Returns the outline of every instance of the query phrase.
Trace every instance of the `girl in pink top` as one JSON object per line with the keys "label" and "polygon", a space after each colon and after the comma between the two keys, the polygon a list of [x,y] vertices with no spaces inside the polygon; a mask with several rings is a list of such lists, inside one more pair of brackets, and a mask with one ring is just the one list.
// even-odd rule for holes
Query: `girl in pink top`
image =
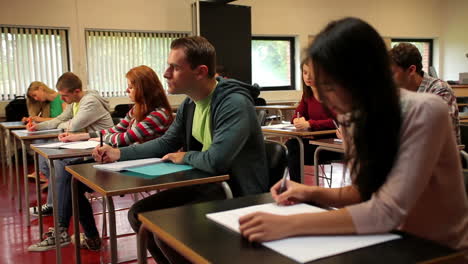
{"label": "girl in pink top", "polygon": [[347,163],[352,176],[353,185],[339,188],[325,188],[303,185],[288,180],[286,192],[279,193],[280,181],[271,188],[272,197],[280,204],[287,205],[299,202],[308,201],[340,209],[325,212],[282,216],[259,212],[240,217],[240,228],[242,235],[251,241],[269,241],[291,236],[331,234],[362,234],[387,232],[397,229],[428,239],[453,248],[466,250],[468,246],[468,205],[464,188],[460,157],[446,105],[440,98],[429,94],[418,94],[397,89],[393,81],[386,46],[377,32],[367,22],[354,18],[347,18],[330,23],[319,35],[307,52],[312,61],[320,97],[327,106],[338,114],[338,121],[343,127]]}

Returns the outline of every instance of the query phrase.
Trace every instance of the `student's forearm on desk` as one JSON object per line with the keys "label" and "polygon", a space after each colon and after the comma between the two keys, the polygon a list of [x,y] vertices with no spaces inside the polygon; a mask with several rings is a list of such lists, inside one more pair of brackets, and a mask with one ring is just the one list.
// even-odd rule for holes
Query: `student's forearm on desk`
{"label": "student's forearm on desk", "polygon": [[361,198],[359,193],[356,187],[352,186],[347,186],[340,188],[314,188],[310,195],[310,201],[317,203],[323,206],[327,206],[334,207],[338,208],[357,203],[361,202]]}
{"label": "student's forearm on desk", "polygon": [[351,216],[346,209],[338,209],[340,210],[335,210],[319,213],[300,214],[291,216],[288,225],[290,225],[290,236],[307,235],[315,235],[338,234],[352,234],[356,233],[356,230],[352,220]]}

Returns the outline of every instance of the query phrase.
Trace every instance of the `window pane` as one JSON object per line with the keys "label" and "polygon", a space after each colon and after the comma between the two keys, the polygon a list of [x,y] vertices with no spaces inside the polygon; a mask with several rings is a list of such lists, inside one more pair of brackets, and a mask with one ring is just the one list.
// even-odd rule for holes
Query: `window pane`
{"label": "window pane", "polygon": [[262,87],[288,86],[292,86],[291,79],[291,46],[292,44],[290,40],[252,40],[252,77],[253,83],[257,83]]}
{"label": "window pane", "polygon": [[127,84],[125,75],[131,68],[142,65],[145,65],[153,69],[157,74],[164,88],[167,89],[167,84],[164,80],[163,75],[167,65],[167,59],[170,49],[170,42],[174,39],[187,36],[185,33],[168,33],[146,32],[126,32],[104,31],[96,31],[86,30],[88,76],[90,90],[91,89],[99,91],[102,95],[107,97],[120,96],[126,96],[126,92]]}
{"label": "window pane", "polygon": [[407,41],[392,41],[391,47],[392,46],[393,47],[399,44],[400,43],[410,43],[416,46],[418,49],[422,57],[422,59],[423,71],[427,73],[429,72],[429,67],[431,64],[430,59],[430,51],[431,47],[430,42],[424,41],[413,41],[409,40]]}
{"label": "window pane", "polygon": [[0,27],[0,86],[1,100],[10,100],[19,95],[25,95],[30,83],[34,81],[40,81],[53,89],[59,76],[68,71],[67,54],[68,47],[62,43],[67,43],[66,39],[67,31],[63,29],[38,29],[11,27]]}

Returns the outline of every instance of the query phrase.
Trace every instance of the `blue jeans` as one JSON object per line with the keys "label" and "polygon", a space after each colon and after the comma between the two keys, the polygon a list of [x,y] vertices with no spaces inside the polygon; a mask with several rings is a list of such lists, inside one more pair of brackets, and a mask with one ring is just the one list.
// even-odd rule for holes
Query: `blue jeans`
{"label": "blue jeans", "polygon": [[[58,218],[59,226],[62,227],[68,228],[69,226],[72,215],[72,208],[71,185],[72,175],[65,170],[65,166],[90,162],[94,160],[85,160],[82,158],[69,158],[71,159],[55,160],[54,162],[56,181],[56,187],[58,199]],[[92,238],[100,235],[97,230],[91,205],[84,194],[86,192],[92,192],[92,190],[82,183],[78,183],[78,188],[79,218],[79,220],[85,232],[85,236]]]}

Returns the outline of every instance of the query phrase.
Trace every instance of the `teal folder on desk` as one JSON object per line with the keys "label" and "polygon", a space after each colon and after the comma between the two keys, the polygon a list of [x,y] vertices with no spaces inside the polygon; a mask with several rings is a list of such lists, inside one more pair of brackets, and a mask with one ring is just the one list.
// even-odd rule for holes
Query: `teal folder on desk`
{"label": "teal folder on desk", "polygon": [[[193,169],[193,167],[189,165],[184,165],[176,164],[168,162],[161,162],[163,163],[159,163],[142,166],[129,168],[126,170],[129,172],[133,172],[139,174],[143,176],[147,176],[144,178],[154,178],[158,176],[164,175],[177,172]],[[127,174],[130,175],[135,175],[133,174]],[[128,173],[123,173],[126,174]]]}

